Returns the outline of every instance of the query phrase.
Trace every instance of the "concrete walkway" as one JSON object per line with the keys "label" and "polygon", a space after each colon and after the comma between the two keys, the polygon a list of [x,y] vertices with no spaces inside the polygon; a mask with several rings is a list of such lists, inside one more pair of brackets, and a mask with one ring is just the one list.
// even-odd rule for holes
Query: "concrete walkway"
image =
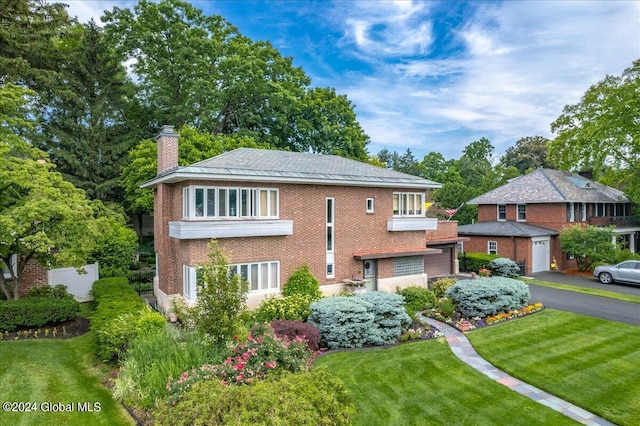
{"label": "concrete walkway", "polygon": [[445,323],[427,317],[421,316],[426,323],[434,326],[443,333],[455,355],[460,359],[488,377],[533,400],[538,402],[579,422],[588,425],[614,425],[614,424],[583,409],[512,377],[492,365],[477,353],[463,333]]}

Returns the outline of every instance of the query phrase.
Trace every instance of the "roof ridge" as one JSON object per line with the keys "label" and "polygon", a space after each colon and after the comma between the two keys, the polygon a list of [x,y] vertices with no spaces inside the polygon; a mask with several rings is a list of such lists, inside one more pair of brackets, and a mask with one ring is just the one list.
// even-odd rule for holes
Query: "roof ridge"
{"label": "roof ridge", "polygon": [[562,199],[566,201],[568,199],[567,198],[564,193],[560,190],[553,180],[547,175],[546,171],[549,170],[557,170],[555,169],[547,169],[541,168],[543,169],[540,169],[542,174],[549,183],[556,191],[561,197]]}

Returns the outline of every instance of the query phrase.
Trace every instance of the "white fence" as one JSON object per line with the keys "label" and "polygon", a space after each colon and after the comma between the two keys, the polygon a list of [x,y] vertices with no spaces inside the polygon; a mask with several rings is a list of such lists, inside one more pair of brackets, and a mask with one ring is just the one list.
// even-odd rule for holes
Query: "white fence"
{"label": "white fence", "polygon": [[86,265],[82,268],[87,273],[79,273],[75,267],[54,269],[48,271],[48,284],[52,286],[60,284],[67,286],[67,291],[75,296],[76,300],[83,302],[93,300],[93,297],[90,293],[93,283],[99,278],[98,263]]}

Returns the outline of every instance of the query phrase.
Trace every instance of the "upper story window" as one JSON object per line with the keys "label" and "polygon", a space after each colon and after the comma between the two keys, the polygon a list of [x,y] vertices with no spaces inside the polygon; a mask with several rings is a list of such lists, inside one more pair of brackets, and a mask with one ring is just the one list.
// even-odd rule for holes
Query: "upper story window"
{"label": "upper story window", "polygon": [[567,203],[567,221],[570,222],[574,222],[575,220],[575,204],[573,203]]}
{"label": "upper story window", "polygon": [[374,198],[367,198],[366,201],[366,213],[370,214],[373,213],[374,213]]}
{"label": "upper story window", "polygon": [[190,218],[277,218],[279,214],[279,198],[278,189],[264,188],[209,187],[188,186],[183,188],[183,218]]}
{"label": "upper story window", "polygon": [[406,193],[393,193],[393,216],[424,216],[424,211],[423,209],[425,193]]}
{"label": "upper story window", "polygon": [[522,204],[518,204],[517,207],[517,221],[526,221],[526,205]]}
{"label": "upper story window", "polygon": [[498,221],[505,221],[506,219],[506,205],[501,204],[503,205],[497,205],[497,217]]}

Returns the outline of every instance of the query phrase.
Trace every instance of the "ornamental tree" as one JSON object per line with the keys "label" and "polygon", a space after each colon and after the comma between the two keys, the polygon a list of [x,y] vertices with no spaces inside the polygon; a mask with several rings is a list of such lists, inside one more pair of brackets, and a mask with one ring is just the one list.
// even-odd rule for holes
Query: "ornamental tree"
{"label": "ornamental tree", "polygon": [[615,260],[616,249],[614,243],[615,239],[615,235],[612,227],[602,227],[588,226],[584,227],[577,225],[563,229],[560,235],[561,249],[576,259],[579,271],[583,272],[589,270],[594,262],[600,262],[611,263]]}

